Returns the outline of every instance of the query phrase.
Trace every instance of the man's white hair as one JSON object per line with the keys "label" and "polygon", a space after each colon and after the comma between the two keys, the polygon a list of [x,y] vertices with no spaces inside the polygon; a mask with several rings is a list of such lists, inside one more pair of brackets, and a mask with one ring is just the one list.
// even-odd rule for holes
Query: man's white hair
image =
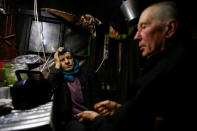
{"label": "man's white hair", "polygon": [[158,23],[165,24],[166,21],[173,18],[174,19],[178,19],[178,12],[176,3],[171,1],[164,1],[166,2],[162,2],[156,3],[148,7],[147,9],[150,8],[152,9],[152,13],[151,11],[153,17],[159,21],[160,22]]}

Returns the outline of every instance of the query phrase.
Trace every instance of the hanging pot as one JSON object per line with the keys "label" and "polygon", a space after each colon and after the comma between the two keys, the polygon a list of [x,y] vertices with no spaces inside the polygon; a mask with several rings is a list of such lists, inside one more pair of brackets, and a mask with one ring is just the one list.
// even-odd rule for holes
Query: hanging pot
{"label": "hanging pot", "polygon": [[129,22],[137,18],[138,16],[138,6],[136,0],[125,0],[127,1],[123,1],[120,7],[120,9],[124,16],[126,21]]}

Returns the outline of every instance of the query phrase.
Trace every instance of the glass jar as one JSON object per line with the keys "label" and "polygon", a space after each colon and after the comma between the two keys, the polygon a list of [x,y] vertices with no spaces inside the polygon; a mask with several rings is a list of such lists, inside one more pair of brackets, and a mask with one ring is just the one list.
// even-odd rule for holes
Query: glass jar
{"label": "glass jar", "polygon": [[3,67],[5,70],[6,74],[6,78],[9,86],[13,86],[18,80],[15,73],[16,70],[28,70],[28,68],[26,64],[22,63],[5,63]]}

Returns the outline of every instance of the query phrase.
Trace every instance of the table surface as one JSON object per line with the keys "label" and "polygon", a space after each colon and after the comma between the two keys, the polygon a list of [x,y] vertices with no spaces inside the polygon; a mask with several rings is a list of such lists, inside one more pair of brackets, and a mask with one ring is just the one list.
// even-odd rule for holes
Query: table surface
{"label": "table surface", "polygon": [[49,125],[50,120],[50,116],[52,104],[52,102],[49,102],[43,105],[38,106],[38,107],[26,110],[12,110],[11,113],[8,114],[0,117],[0,131],[17,131],[21,130],[30,129],[47,125]]}

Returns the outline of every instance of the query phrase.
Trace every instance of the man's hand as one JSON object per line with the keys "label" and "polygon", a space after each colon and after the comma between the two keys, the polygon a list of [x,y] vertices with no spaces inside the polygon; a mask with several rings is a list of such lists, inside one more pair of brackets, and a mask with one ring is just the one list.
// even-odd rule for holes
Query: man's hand
{"label": "man's hand", "polygon": [[115,113],[116,109],[122,106],[122,105],[114,101],[106,100],[95,104],[94,107],[95,110],[99,112],[99,114],[105,116],[110,115],[111,116]]}
{"label": "man's hand", "polygon": [[97,112],[86,110],[88,111],[84,111],[76,115],[79,117],[79,121],[82,122],[85,120],[91,120],[95,119],[96,116],[100,116],[99,115]]}
{"label": "man's hand", "polygon": [[60,69],[60,63],[59,54],[59,50],[58,48],[54,55],[55,68],[58,69]]}

